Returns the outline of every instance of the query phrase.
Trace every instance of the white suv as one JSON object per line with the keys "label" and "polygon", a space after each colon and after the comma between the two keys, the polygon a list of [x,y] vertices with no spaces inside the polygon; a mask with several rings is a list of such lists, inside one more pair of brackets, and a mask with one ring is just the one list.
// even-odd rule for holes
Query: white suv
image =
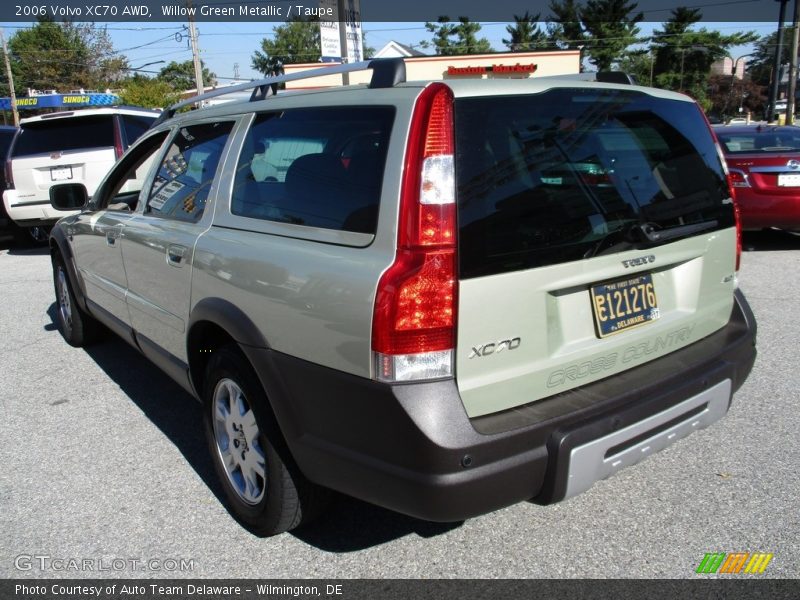
{"label": "white suv", "polygon": [[35,239],[42,237],[63,214],[51,209],[48,190],[54,183],[83,183],[91,194],[105,175],[127,148],[153,124],[159,112],[134,108],[115,108],[109,107],[47,114],[21,120],[21,130],[9,152],[6,167],[7,189],[2,196],[8,216],[20,226],[30,230]]}

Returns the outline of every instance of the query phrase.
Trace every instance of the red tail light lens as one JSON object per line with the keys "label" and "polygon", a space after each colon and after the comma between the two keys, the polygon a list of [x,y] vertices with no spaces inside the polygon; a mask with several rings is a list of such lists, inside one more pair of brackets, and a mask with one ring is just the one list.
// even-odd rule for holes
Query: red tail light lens
{"label": "red tail light lens", "polygon": [[728,180],[729,183],[732,188],[743,187],[751,187],[748,178],[747,174],[740,170],[736,169],[729,169]]}
{"label": "red tail light lens", "polygon": [[123,155],[124,151],[122,140],[121,130],[121,126],[119,120],[116,120],[114,124],[114,142],[115,156],[117,160]]}
{"label": "red tail light lens", "polygon": [[415,380],[452,375],[453,350],[455,346],[457,295],[455,181],[454,168],[453,95],[445,84],[434,83],[423,91],[416,104],[410,130],[402,183],[397,251],[394,262],[379,280],[373,317],[372,348],[376,356],[376,377],[388,381]]}
{"label": "red tail light lens", "polygon": [[7,159],[5,163],[5,171],[6,189],[14,189],[13,172],[12,163],[11,159]]}

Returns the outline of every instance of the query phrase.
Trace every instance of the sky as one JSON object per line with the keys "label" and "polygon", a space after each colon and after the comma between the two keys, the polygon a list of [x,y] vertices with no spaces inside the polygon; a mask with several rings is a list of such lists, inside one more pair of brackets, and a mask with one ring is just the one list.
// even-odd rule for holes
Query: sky
{"label": "sky", "polygon": [[[216,74],[222,84],[238,75],[242,79],[257,79],[264,76],[251,68],[251,57],[265,37],[271,37],[276,23],[221,23],[201,22],[196,25],[199,33],[198,41],[202,58],[209,69]],[[118,22],[97,25],[106,25],[117,51],[127,56],[131,67],[154,73],[171,61],[183,62],[192,58],[187,30],[182,23],[153,22],[143,23]],[[368,45],[378,50],[391,40],[408,45],[415,45],[431,37],[422,23],[383,23],[371,22],[363,24]],[[744,26],[740,23],[704,23],[700,26],[727,34],[745,30],[752,31],[761,36],[771,33],[776,27],[775,23],[754,23]],[[502,42],[502,37],[507,37],[506,22],[483,23],[479,36],[488,38],[495,50],[501,51],[506,49]],[[23,23],[1,23],[7,38],[17,29],[31,26]],[[640,23],[641,35],[648,35],[661,27],[661,23]],[[735,59],[753,51],[752,45],[736,47],[731,52]],[[165,61],[157,64],[149,64],[157,61]]]}

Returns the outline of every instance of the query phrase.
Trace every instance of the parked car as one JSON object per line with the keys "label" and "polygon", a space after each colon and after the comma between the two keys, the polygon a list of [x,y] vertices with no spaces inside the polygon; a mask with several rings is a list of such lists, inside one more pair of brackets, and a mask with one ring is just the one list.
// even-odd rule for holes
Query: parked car
{"label": "parked car", "polygon": [[722,418],[755,359],[755,320],[736,284],[739,251],[736,215],[719,149],[698,105],[684,95],[627,85],[554,78],[406,82],[403,60],[389,59],[314,70],[308,77],[372,68],[371,84],[264,97],[284,76],[251,83],[253,100],[177,114],[175,106],[125,154],[90,199],[82,185],[66,184],[51,188],[53,208],[82,211],[59,221],[50,238],[60,332],[75,347],[91,342],[99,321],[121,336],[202,401],[209,450],[232,514],[258,535],[290,530],[320,511],[329,488],[426,520],[456,521],[528,499],[547,504],[584,492],[595,482]]}
{"label": "parked car", "polygon": [[[0,126],[0,159],[4,164],[11,144],[19,129],[13,126]],[[0,239],[14,238],[17,232],[17,228],[13,222],[6,213],[4,205],[0,202]],[[0,171],[0,193],[6,190],[6,179],[4,171]]]}
{"label": "parked car", "polygon": [[89,192],[93,193],[99,183],[127,147],[146,131],[158,116],[158,112],[143,109],[111,107],[52,113],[20,120],[21,131],[12,145],[6,161],[7,188],[3,193],[3,201],[7,215],[19,226],[29,231],[35,240],[46,240],[50,228],[63,214],[50,208],[49,189],[53,184],[65,181],[84,184]]}
{"label": "parked car", "polygon": [[762,125],[716,128],[716,132],[728,165],[732,184],[741,213],[742,226],[746,229],[759,229],[773,227],[788,230],[800,230],[800,127]]}

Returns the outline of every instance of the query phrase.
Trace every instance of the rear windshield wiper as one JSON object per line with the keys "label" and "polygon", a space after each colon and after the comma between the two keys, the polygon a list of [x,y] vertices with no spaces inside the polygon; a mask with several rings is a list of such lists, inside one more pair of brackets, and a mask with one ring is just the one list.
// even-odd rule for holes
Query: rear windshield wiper
{"label": "rear windshield wiper", "polygon": [[657,225],[650,223],[643,223],[634,225],[631,229],[635,230],[643,236],[648,243],[656,244],[701,232],[717,227],[719,221],[715,220],[710,220],[691,224],[676,226],[665,229],[660,229]]}
{"label": "rear windshield wiper", "polygon": [[584,254],[584,258],[590,258],[602,254],[636,248],[642,248],[663,243],[675,239],[715,228],[719,224],[716,219],[702,222],[662,229],[657,224],[648,222],[642,223],[638,222],[612,231],[599,240]]}

